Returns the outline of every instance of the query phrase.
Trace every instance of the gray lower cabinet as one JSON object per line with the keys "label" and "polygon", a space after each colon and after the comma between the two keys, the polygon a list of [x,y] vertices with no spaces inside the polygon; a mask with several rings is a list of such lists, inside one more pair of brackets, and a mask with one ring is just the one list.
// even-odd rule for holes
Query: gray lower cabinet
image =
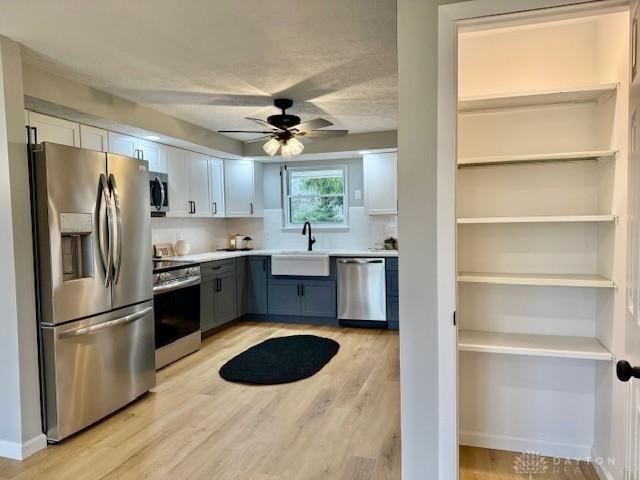
{"label": "gray lower cabinet", "polygon": [[333,282],[305,280],[301,282],[301,313],[303,316],[324,317],[337,317],[336,284]]}
{"label": "gray lower cabinet", "polygon": [[336,284],[332,281],[322,281],[291,279],[272,279],[269,283],[268,313],[272,315],[286,315],[336,318]]}
{"label": "gray lower cabinet", "polygon": [[388,258],[386,262],[386,286],[387,300],[386,298],[387,315],[388,329],[399,330],[399,292],[398,269],[398,258]]}
{"label": "gray lower cabinet", "polygon": [[244,316],[247,312],[247,257],[237,257],[237,277],[236,275],[237,282],[236,289],[237,287],[237,316],[240,317]]}
{"label": "gray lower cabinet", "polygon": [[246,282],[247,300],[246,314],[265,314],[269,313],[268,306],[268,299],[269,295],[268,288],[269,264],[269,257],[265,256],[247,256]]}
{"label": "gray lower cabinet", "polygon": [[300,315],[301,311],[300,290],[300,282],[297,280],[272,280],[269,284],[269,294],[268,301],[269,309],[268,314],[285,315]]}
{"label": "gray lower cabinet", "polygon": [[236,319],[238,317],[237,312],[236,276],[236,272],[221,273],[217,278],[217,283],[214,298],[216,326],[224,324]]}
{"label": "gray lower cabinet", "polygon": [[201,331],[205,332],[234,320],[238,317],[238,306],[236,272],[236,259],[209,262],[201,265],[201,286],[200,315]]}
{"label": "gray lower cabinet", "polygon": [[200,286],[200,329],[204,332],[213,328],[216,326],[215,309],[214,301],[215,297],[216,280],[212,279],[205,280],[203,279]]}

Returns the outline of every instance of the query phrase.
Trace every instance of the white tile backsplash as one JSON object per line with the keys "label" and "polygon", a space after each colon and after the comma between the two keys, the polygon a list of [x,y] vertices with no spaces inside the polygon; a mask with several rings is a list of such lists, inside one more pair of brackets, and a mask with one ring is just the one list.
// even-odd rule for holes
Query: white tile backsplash
{"label": "white tile backsplash", "polygon": [[[349,228],[345,230],[333,231],[313,230],[313,236],[317,238],[316,249],[365,249],[383,246],[383,240],[389,236],[397,237],[397,215],[373,216],[366,215],[363,207],[350,207],[349,212]],[[306,237],[302,236],[301,231],[282,230],[282,209],[264,209],[264,219],[227,219],[227,226],[229,234],[236,233],[244,234],[253,237],[255,248],[272,249],[306,249]]]}
{"label": "white tile backsplash", "polygon": [[[228,236],[238,234],[243,234],[252,237],[255,248],[268,249],[307,249],[306,237],[302,236],[301,230],[290,231],[282,229],[282,209],[264,209],[264,218],[244,218],[224,219],[202,218],[152,218],[152,243],[162,243],[166,242],[174,244],[178,240],[185,239],[190,245],[192,253],[204,253],[228,246]],[[334,231],[313,230],[313,236],[317,238],[316,249],[359,249],[382,248],[384,239],[390,236],[397,237],[397,215],[370,216],[366,215],[363,207],[349,207],[349,229]]]}
{"label": "white tile backsplash", "polygon": [[166,218],[152,218],[152,241],[154,244],[159,243],[169,243],[174,244],[178,240],[186,240],[190,245],[191,249],[191,253],[201,253],[215,250],[227,246],[227,230],[226,219],[203,218]]}

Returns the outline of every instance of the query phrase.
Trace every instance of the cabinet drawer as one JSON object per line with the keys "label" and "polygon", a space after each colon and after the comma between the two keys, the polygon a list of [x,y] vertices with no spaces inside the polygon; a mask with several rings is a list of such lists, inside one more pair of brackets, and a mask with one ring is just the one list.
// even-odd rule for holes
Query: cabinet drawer
{"label": "cabinet drawer", "polygon": [[228,273],[236,273],[236,258],[231,259],[227,259],[213,262],[202,263],[200,267],[202,280],[207,280],[213,278],[219,274]]}

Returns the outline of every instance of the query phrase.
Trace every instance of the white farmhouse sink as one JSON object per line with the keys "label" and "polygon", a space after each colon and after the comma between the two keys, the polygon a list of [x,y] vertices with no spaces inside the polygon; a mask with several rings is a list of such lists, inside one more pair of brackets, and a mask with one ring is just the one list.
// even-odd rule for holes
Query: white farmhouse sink
{"label": "white farmhouse sink", "polygon": [[330,276],[330,262],[329,255],[323,252],[295,251],[284,251],[271,255],[271,271],[272,275],[309,276]]}

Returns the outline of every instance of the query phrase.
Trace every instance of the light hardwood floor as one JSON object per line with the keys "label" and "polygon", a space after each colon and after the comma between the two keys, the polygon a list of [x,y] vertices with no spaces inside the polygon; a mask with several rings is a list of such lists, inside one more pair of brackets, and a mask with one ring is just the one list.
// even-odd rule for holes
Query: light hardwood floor
{"label": "light hardwood floor", "polygon": [[599,478],[592,465],[583,462],[555,459],[547,457],[523,457],[517,453],[468,447],[460,447],[460,480],[524,480],[528,479],[543,480],[598,480]]}
{"label": "light hardwood floor", "polygon": [[[0,480],[36,479],[118,479],[297,480],[331,479],[344,480],[400,480],[399,363],[398,334],[388,331],[242,322],[205,340],[200,351],[158,372],[157,386],[143,398],[83,432],[20,462],[0,459]],[[309,379],[286,385],[255,387],[229,383],[218,377],[218,368],[229,359],[267,337],[307,333],[335,338],[341,345],[340,351],[322,371]],[[521,480],[530,476],[518,474],[514,469],[517,453],[461,447],[461,480]],[[547,471],[533,479],[594,480],[598,478],[590,465],[558,463],[546,458]]]}
{"label": "light hardwood floor", "polygon": [[[200,351],[175,363],[159,372],[156,387],[137,402],[64,442],[40,452],[23,462],[0,460],[0,479],[182,479],[233,480],[400,479],[399,365],[398,334],[388,331],[255,323],[240,323],[205,340]],[[266,338],[300,333],[311,333],[336,339],[341,345],[340,351],[322,371],[309,379],[286,385],[256,387],[229,383],[219,377],[218,370],[228,359]]]}

